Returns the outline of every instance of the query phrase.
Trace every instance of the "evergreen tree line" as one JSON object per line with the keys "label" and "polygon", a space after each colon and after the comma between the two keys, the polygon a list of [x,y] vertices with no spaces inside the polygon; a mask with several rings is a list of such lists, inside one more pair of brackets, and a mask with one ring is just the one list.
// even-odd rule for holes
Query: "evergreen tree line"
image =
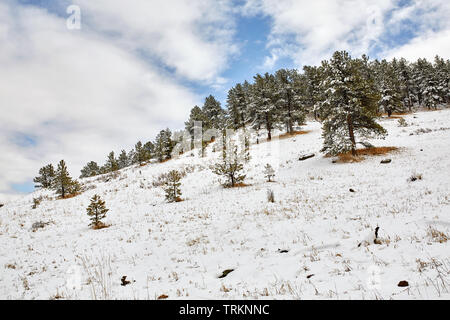
{"label": "evergreen tree line", "polygon": [[[185,124],[185,132],[191,136],[191,149],[195,143],[194,139],[196,130],[204,134],[213,129],[224,132],[228,129],[241,129],[266,130],[267,140],[271,140],[273,129],[284,129],[288,134],[294,132],[296,127],[303,124],[308,113],[322,122],[324,143],[323,151],[329,154],[335,154],[356,149],[357,138],[384,137],[387,132],[374,120],[384,112],[389,116],[396,112],[410,112],[419,106],[424,106],[430,109],[437,109],[439,105],[450,103],[450,61],[436,56],[433,62],[421,58],[412,63],[403,58],[390,60],[371,60],[365,55],[354,60],[346,51],[336,52],[330,60],[323,61],[320,66],[305,66],[302,73],[295,69],[280,69],[273,74],[267,73],[254,75],[252,83],[246,81],[237,84],[228,91],[225,109],[213,95],[206,97],[203,105],[193,107]],[[94,161],[88,162],[81,171],[80,179],[116,171],[135,164],[142,165],[152,160],[162,162],[169,159],[176,145],[181,142],[182,134],[174,135],[168,128],[159,132],[154,141],[149,141],[144,144],[139,140],[131,151],[121,150],[118,158],[112,150],[107,156],[105,164],[100,166]],[[46,188],[48,184],[44,177],[44,170],[38,178],[44,180],[39,182],[39,186]],[[202,156],[207,142],[201,140]],[[197,124],[201,121],[201,129]]]}

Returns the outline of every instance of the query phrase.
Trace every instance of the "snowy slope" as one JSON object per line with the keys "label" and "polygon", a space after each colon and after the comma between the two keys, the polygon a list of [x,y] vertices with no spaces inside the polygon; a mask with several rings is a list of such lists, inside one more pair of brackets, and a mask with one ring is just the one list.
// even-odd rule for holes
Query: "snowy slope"
{"label": "snowy slope", "polygon": [[[318,154],[322,144],[320,124],[311,121],[304,129],[311,133],[251,147],[251,162],[246,167],[248,188],[223,189],[209,168],[220,154],[209,151],[207,158],[198,158],[198,151],[190,152],[175,160],[122,170],[118,178],[103,183],[98,177],[83,181],[92,188],[79,196],[64,200],[43,200],[38,209],[31,209],[33,196],[46,195],[54,198],[54,193],[39,191],[8,203],[0,209],[0,299],[154,299],[163,294],[175,299],[450,299],[450,243],[431,235],[429,231],[434,229],[450,236],[450,109],[433,112],[421,112],[404,117],[410,126],[402,128],[395,119],[384,119],[381,124],[390,132],[386,140],[371,141],[377,146],[398,146],[400,151],[387,156],[371,157],[360,163],[333,164],[331,159]],[[165,202],[163,189],[152,185],[158,175],[173,168],[186,170],[187,175],[182,181],[183,202],[170,204]],[[109,210],[105,223],[112,224],[108,229],[94,230],[88,228],[89,220],[85,210],[95,192],[103,197]],[[262,171],[268,161],[277,169],[276,182],[266,183]],[[302,162],[298,161],[299,154],[315,152],[318,156]],[[274,191],[276,203],[268,203],[266,194],[268,187]],[[373,244],[374,230],[379,225],[381,244]],[[39,221],[50,223],[33,232],[32,224]],[[422,180],[407,182],[413,173],[422,174]],[[387,157],[392,159],[392,164],[382,165],[379,161]],[[224,278],[217,278],[226,269],[235,269]],[[410,287],[397,287],[401,280],[407,280]],[[121,287],[122,276],[133,282]]]}

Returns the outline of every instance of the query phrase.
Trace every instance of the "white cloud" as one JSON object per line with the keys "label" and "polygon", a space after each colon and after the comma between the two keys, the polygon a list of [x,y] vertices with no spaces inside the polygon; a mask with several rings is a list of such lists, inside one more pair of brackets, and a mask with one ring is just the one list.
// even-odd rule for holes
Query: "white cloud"
{"label": "white cloud", "polygon": [[415,61],[420,58],[425,58],[430,61],[433,61],[435,56],[438,55],[446,59],[450,59],[450,30],[444,30],[440,32],[430,32],[415,38],[408,43],[398,48],[387,50],[384,54],[388,60],[397,57],[403,57],[410,61]]}
{"label": "white cloud", "polygon": [[266,60],[267,64],[273,62],[274,57],[280,58],[279,53],[284,51],[284,55],[292,59],[297,66],[320,63],[324,59],[328,59],[335,50],[349,50],[355,57],[365,53],[371,54],[372,50],[386,47],[384,37],[389,34],[400,33],[405,29],[405,21],[415,25],[413,32],[419,33],[417,41],[424,37],[431,40],[432,35],[448,28],[449,4],[448,0],[424,1],[417,0],[407,7],[401,7],[399,0],[339,0],[335,1],[321,0],[314,1],[302,0],[247,0],[243,10],[244,14],[251,15],[261,14],[270,17],[272,21],[271,31],[267,47],[271,51]]}
{"label": "white cloud", "polygon": [[[174,128],[183,124],[192,106],[199,102],[200,98],[141,59],[87,28],[72,31],[67,29],[65,19],[57,17],[42,9],[11,4],[11,2],[1,2],[0,8],[0,64],[2,68],[0,75],[0,103],[2,110],[0,120],[0,196],[11,192],[11,184],[30,181],[40,167],[50,162],[55,163],[63,158],[67,161],[73,175],[77,177],[82,166],[90,160],[103,162],[109,150],[119,151],[123,147],[131,147],[138,139],[147,140],[153,139],[157,131],[167,126]],[[16,136],[33,138],[38,144],[25,146],[17,145]],[[212,64],[209,69],[214,74]]]}
{"label": "white cloud", "polygon": [[168,66],[175,69],[176,73],[191,80],[215,84],[223,70],[227,67],[230,56],[238,52],[238,48],[233,42],[234,28],[233,5],[231,0],[169,0],[134,0],[128,1],[106,0],[77,0],[73,2],[81,7],[84,24],[94,30],[102,32],[114,32],[114,41],[129,49],[138,49],[159,60]]}

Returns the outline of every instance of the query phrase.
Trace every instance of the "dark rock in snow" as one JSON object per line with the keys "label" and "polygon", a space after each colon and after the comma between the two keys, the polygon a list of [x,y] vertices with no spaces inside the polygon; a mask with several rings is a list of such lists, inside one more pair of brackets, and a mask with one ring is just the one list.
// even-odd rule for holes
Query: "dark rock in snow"
{"label": "dark rock in snow", "polygon": [[382,164],[388,164],[392,162],[392,160],[390,159],[384,159],[386,160],[382,160],[381,163]]}
{"label": "dark rock in snow", "polygon": [[5,204],[0,203],[0,207],[1,209],[4,205]]}
{"label": "dark rock in snow", "polygon": [[307,275],[307,279],[309,279],[315,275],[313,274],[309,274],[311,275]]}
{"label": "dark rock in snow", "polygon": [[39,221],[40,222],[36,222],[32,224],[32,231],[34,232],[39,229],[44,227],[49,224],[49,222],[45,222]]}
{"label": "dark rock in snow", "polygon": [[351,188],[348,190],[353,193],[355,192],[355,190]]}
{"label": "dark rock in snow", "polygon": [[299,157],[299,161],[303,161],[314,157],[316,155],[312,153],[310,154],[306,154],[302,155]]}
{"label": "dark rock in snow", "polygon": [[230,273],[234,271],[234,269],[226,269],[228,270],[224,270],[222,274],[223,275],[221,275],[217,278],[224,278]]}
{"label": "dark rock in snow", "polygon": [[288,250],[284,250],[278,249],[278,251],[276,252],[281,253],[287,253],[290,251]]}
{"label": "dark rock in snow", "polygon": [[127,276],[123,276],[121,279],[121,286],[125,286],[131,283],[131,281],[126,280]]}
{"label": "dark rock in snow", "polygon": [[410,284],[406,281],[400,281],[398,284],[399,287],[408,287],[409,285]]}

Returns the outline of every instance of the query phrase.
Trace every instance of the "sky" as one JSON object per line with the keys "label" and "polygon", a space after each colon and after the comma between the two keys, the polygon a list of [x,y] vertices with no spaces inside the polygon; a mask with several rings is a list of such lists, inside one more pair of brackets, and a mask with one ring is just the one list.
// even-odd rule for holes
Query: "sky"
{"label": "sky", "polygon": [[432,59],[437,54],[446,59],[450,57],[450,2],[446,0],[156,0],[58,0],[1,0],[0,5],[0,202],[33,190],[33,178],[42,166],[65,159],[72,175],[78,178],[80,169],[91,160],[103,164],[109,151],[130,150],[138,140],[146,141],[153,140],[159,130],[168,127],[174,130],[182,129],[192,107],[203,103],[205,97],[212,94],[225,106],[227,91],[238,82],[251,81],[256,73],[273,72],[281,68],[301,68],[305,65],[317,65],[337,50],[347,50],[354,56],[367,54],[374,59],[403,57],[411,61],[421,58]]}

